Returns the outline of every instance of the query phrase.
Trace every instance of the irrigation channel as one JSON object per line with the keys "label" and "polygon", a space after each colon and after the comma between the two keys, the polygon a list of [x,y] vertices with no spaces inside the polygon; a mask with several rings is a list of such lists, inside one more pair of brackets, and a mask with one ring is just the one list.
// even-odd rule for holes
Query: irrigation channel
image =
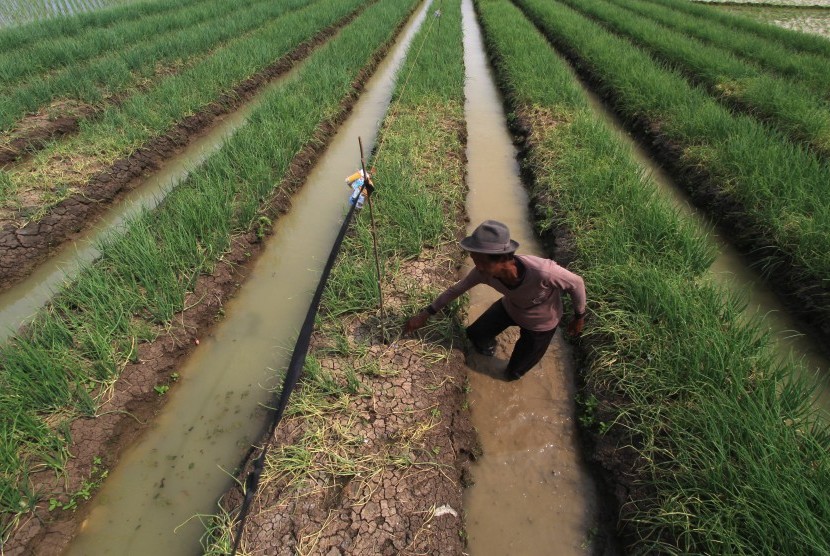
{"label": "irrigation channel", "polygon": [[98,245],[113,234],[120,232],[126,222],[144,210],[152,210],[164,197],[212,154],[247,121],[248,116],[261,104],[262,99],[296,73],[296,66],[268,84],[257,95],[234,112],[219,117],[216,123],[193,140],[176,156],[164,162],[159,170],[142,180],[91,227],[72,241],[66,243],[52,256],[41,264],[24,280],[0,294],[0,342],[4,341],[33,318],[38,309],[45,305],[63,283],[76,277],[82,269],[100,256]]}
{"label": "irrigation channel", "polygon": [[[596,525],[598,508],[594,484],[582,461],[575,423],[574,360],[560,329],[542,362],[519,381],[507,382],[498,379],[518,334],[500,342],[495,358],[473,357],[469,374],[471,415],[483,447],[483,455],[472,468],[475,484],[464,493],[470,554],[475,556],[513,554],[590,554],[589,530]],[[520,245],[518,253],[545,256],[534,237],[527,208],[528,203],[502,105],[487,59],[471,0],[462,3],[464,39],[468,175],[467,211],[471,229],[487,218],[505,222]],[[499,295],[488,288],[471,289],[468,317],[472,323]]]}
{"label": "irrigation channel", "polygon": [[372,149],[380,122],[390,102],[396,73],[414,36],[430,7],[425,2],[403,29],[388,55],[380,64],[350,114],[292,202],[292,210],[276,222],[272,236],[237,296],[225,305],[225,317],[179,370],[179,385],[168,394],[171,398],[146,435],[124,455],[98,494],[86,520],[64,555],[170,555],[197,554],[203,528],[197,515],[215,513],[217,499],[231,484],[231,472],[262,428],[265,414],[260,405],[271,399],[269,390],[280,383],[276,370],[285,368],[297,333],[343,217],[350,191],[343,180],[359,166],[358,136],[368,152]]}

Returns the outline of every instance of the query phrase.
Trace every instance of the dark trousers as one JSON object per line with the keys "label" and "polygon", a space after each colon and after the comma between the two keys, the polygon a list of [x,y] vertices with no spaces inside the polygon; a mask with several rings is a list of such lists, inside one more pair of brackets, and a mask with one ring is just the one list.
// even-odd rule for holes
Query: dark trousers
{"label": "dark trousers", "polygon": [[[556,327],[547,331],[537,332],[520,327],[520,337],[513,350],[506,371],[507,376],[511,378],[518,378],[528,372],[544,355],[556,331]],[[501,300],[494,303],[472,324],[466,330],[467,336],[478,350],[485,350],[495,344],[495,337],[509,326],[518,326],[505,310]]]}

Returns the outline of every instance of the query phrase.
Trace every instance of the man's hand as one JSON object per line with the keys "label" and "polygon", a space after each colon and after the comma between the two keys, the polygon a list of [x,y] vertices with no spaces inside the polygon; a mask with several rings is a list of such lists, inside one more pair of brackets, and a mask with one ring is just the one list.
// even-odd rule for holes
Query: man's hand
{"label": "man's hand", "polygon": [[568,325],[568,334],[573,337],[577,337],[580,336],[583,330],[585,321],[585,316],[583,315],[581,316],[576,316],[572,319]]}
{"label": "man's hand", "polygon": [[426,310],[419,312],[419,313],[408,320],[404,328],[404,333],[408,334],[411,333],[425,325],[430,315]]}

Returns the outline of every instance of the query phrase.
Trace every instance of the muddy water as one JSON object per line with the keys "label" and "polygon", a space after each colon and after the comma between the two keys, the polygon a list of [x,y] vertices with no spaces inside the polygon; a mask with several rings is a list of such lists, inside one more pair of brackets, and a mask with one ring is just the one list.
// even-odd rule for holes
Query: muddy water
{"label": "muddy water", "polygon": [[662,194],[669,198],[683,216],[697,222],[707,233],[719,252],[710,270],[721,285],[745,296],[748,302],[745,313],[748,318],[760,318],[762,328],[769,331],[777,354],[782,360],[791,357],[802,362],[807,377],[816,382],[815,403],[830,418],[830,364],[827,350],[810,337],[808,326],[790,314],[778,296],[764,284],[763,280],[749,265],[745,258],[723,237],[706,217],[692,205],[685,193],[636,141],[627,134],[621,123],[592,92],[585,88],[591,106],[631,149],[637,161],[652,178]]}
{"label": "muddy water", "polygon": [[23,281],[0,294],[0,343],[15,334],[21,326],[31,321],[35,314],[60,288],[64,283],[76,277],[82,269],[101,255],[97,247],[104,239],[122,231],[126,222],[139,214],[142,210],[154,208],[173,188],[186,179],[190,172],[220,148],[246,121],[250,113],[260,105],[265,95],[279,87],[296,72],[296,67],[273,81],[251,100],[232,113],[220,117],[216,123],[190,143],[180,154],[166,161],[158,171],[138,184],[106,213],[100,219],[96,224],[74,240],[65,244]]}
{"label": "muddy water", "polygon": [[217,499],[231,484],[230,472],[262,428],[265,413],[258,406],[270,399],[266,389],[276,386],[276,370],[283,369],[345,211],[349,190],[343,179],[359,166],[358,136],[362,137],[367,152],[372,148],[377,129],[391,97],[395,73],[415,32],[429,9],[425,4],[414,16],[367,86],[363,95],[298,194],[294,198],[291,212],[276,223],[274,233],[243,288],[225,307],[226,315],[179,371],[181,380],[168,394],[172,397],[145,437],[124,456],[99,493],[92,511],[66,555],[182,555],[198,553],[202,527],[194,515],[215,513]]}
{"label": "muddy water", "polygon": [[[590,553],[589,529],[594,525],[596,505],[595,487],[581,463],[574,419],[574,364],[569,347],[559,330],[542,362],[517,382],[504,382],[499,378],[518,334],[503,334],[495,358],[473,356],[470,362],[470,399],[473,422],[480,435],[484,453],[473,469],[474,486],[467,490],[464,501],[471,556],[566,554]],[[501,100],[492,79],[471,1],[463,0],[463,16],[466,77],[466,118],[468,129],[468,186],[467,210],[471,221],[469,232],[484,219],[497,219],[509,225],[511,237],[520,243],[518,254],[544,255],[531,230],[526,195],[520,180],[515,149],[507,130]],[[496,291],[480,286],[470,291],[469,323],[500,297]],[[470,260],[462,273],[470,269]]]}

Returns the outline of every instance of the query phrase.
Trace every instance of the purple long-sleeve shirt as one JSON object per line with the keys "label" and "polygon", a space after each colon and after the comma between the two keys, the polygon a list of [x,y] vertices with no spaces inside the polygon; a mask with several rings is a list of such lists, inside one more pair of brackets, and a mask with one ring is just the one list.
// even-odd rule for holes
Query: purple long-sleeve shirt
{"label": "purple long-sleeve shirt", "polygon": [[509,289],[499,278],[486,276],[474,268],[462,279],[442,293],[430,306],[437,311],[479,283],[489,285],[504,295],[501,301],[510,317],[521,327],[534,331],[546,331],[558,326],[563,314],[562,291],[570,295],[576,312],[584,314],[586,307],[586,293],[583,278],[567,270],[551,260],[527,255],[514,256],[524,268],[524,275],[519,285]]}

